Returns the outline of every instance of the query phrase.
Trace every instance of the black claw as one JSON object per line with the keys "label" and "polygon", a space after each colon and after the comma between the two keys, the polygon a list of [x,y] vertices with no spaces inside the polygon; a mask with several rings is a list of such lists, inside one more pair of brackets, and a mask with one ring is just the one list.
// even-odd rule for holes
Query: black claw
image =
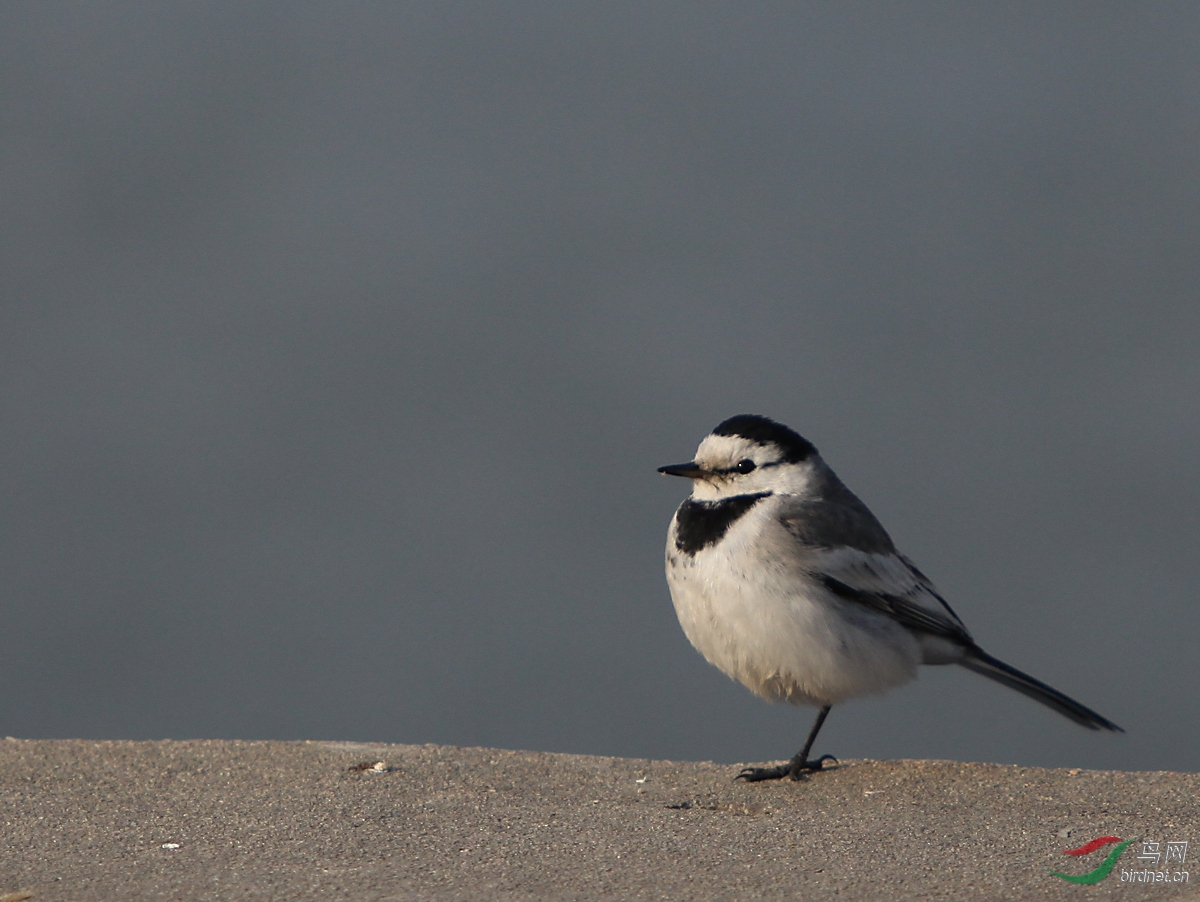
{"label": "black claw", "polygon": [[796,781],[803,779],[807,773],[823,770],[825,762],[830,761],[836,764],[838,760],[832,755],[827,754],[819,758],[798,763],[794,761],[773,767],[748,767],[741,771],[734,779],[752,783],[788,777]]}
{"label": "black claw", "polygon": [[808,760],[801,763],[793,763],[789,768],[788,774],[792,780],[797,781],[801,779],[808,773],[814,772],[822,770],[826,761],[832,761],[836,763],[837,759],[831,755],[824,755],[817,759],[813,760]]}
{"label": "black claw", "polygon": [[790,772],[790,763],[774,767],[749,767],[740,772],[734,779],[752,783],[782,778]]}
{"label": "black claw", "polygon": [[802,749],[786,764],[768,768],[746,768],[735,778],[751,783],[774,779],[780,779],[786,776],[793,780],[801,780],[808,773],[822,770],[826,761],[838,762],[833,755],[825,755],[813,760],[807,758],[819,731],[831,709],[831,705],[826,705],[821,708]]}

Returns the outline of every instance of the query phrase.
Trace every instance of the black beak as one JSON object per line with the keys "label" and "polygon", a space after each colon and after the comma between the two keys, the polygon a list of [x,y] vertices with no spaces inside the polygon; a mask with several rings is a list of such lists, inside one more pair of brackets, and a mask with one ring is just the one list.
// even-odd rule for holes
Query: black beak
{"label": "black beak", "polygon": [[702,478],[706,471],[696,463],[693,461],[681,464],[664,466],[657,469],[660,474],[684,477],[695,479]]}

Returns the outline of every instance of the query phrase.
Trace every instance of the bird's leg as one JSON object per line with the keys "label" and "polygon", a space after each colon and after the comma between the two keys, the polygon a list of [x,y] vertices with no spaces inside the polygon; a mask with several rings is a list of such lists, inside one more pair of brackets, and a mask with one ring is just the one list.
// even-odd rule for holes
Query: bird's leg
{"label": "bird's leg", "polygon": [[774,767],[746,768],[734,779],[741,779],[751,783],[788,777],[793,780],[799,780],[804,773],[821,770],[826,760],[836,761],[833,755],[825,755],[815,760],[809,760],[808,755],[823,724],[832,707],[828,705],[822,707],[803,747],[788,763]]}

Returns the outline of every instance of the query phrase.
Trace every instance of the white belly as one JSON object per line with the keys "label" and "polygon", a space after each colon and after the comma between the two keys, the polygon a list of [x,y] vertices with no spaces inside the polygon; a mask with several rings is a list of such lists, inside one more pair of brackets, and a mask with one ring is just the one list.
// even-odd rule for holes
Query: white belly
{"label": "white belly", "polygon": [[783,555],[775,555],[759,540],[762,527],[771,523],[770,504],[762,504],[737,520],[718,543],[689,556],[675,548],[675,522],[669,531],[667,547],[667,578],[677,616],[688,640],[712,664],[762,697],[801,704],[830,705],[904,684],[914,678],[922,656],[918,642],[906,629],[883,615],[837,597],[805,577],[802,570]]}

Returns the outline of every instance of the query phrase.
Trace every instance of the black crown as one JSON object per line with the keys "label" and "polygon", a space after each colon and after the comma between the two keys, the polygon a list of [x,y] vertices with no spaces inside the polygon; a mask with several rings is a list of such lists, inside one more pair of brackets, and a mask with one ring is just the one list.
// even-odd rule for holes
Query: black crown
{"label": "black crown", "polygon": [[715,428],[712,434],[724,436],[738,436],[761,445],[774,444],[783,451],[785,461],[794,463],[803,461],[817,453],[815,446],[790,428],[761,415],[743,414],[726,419]]}

